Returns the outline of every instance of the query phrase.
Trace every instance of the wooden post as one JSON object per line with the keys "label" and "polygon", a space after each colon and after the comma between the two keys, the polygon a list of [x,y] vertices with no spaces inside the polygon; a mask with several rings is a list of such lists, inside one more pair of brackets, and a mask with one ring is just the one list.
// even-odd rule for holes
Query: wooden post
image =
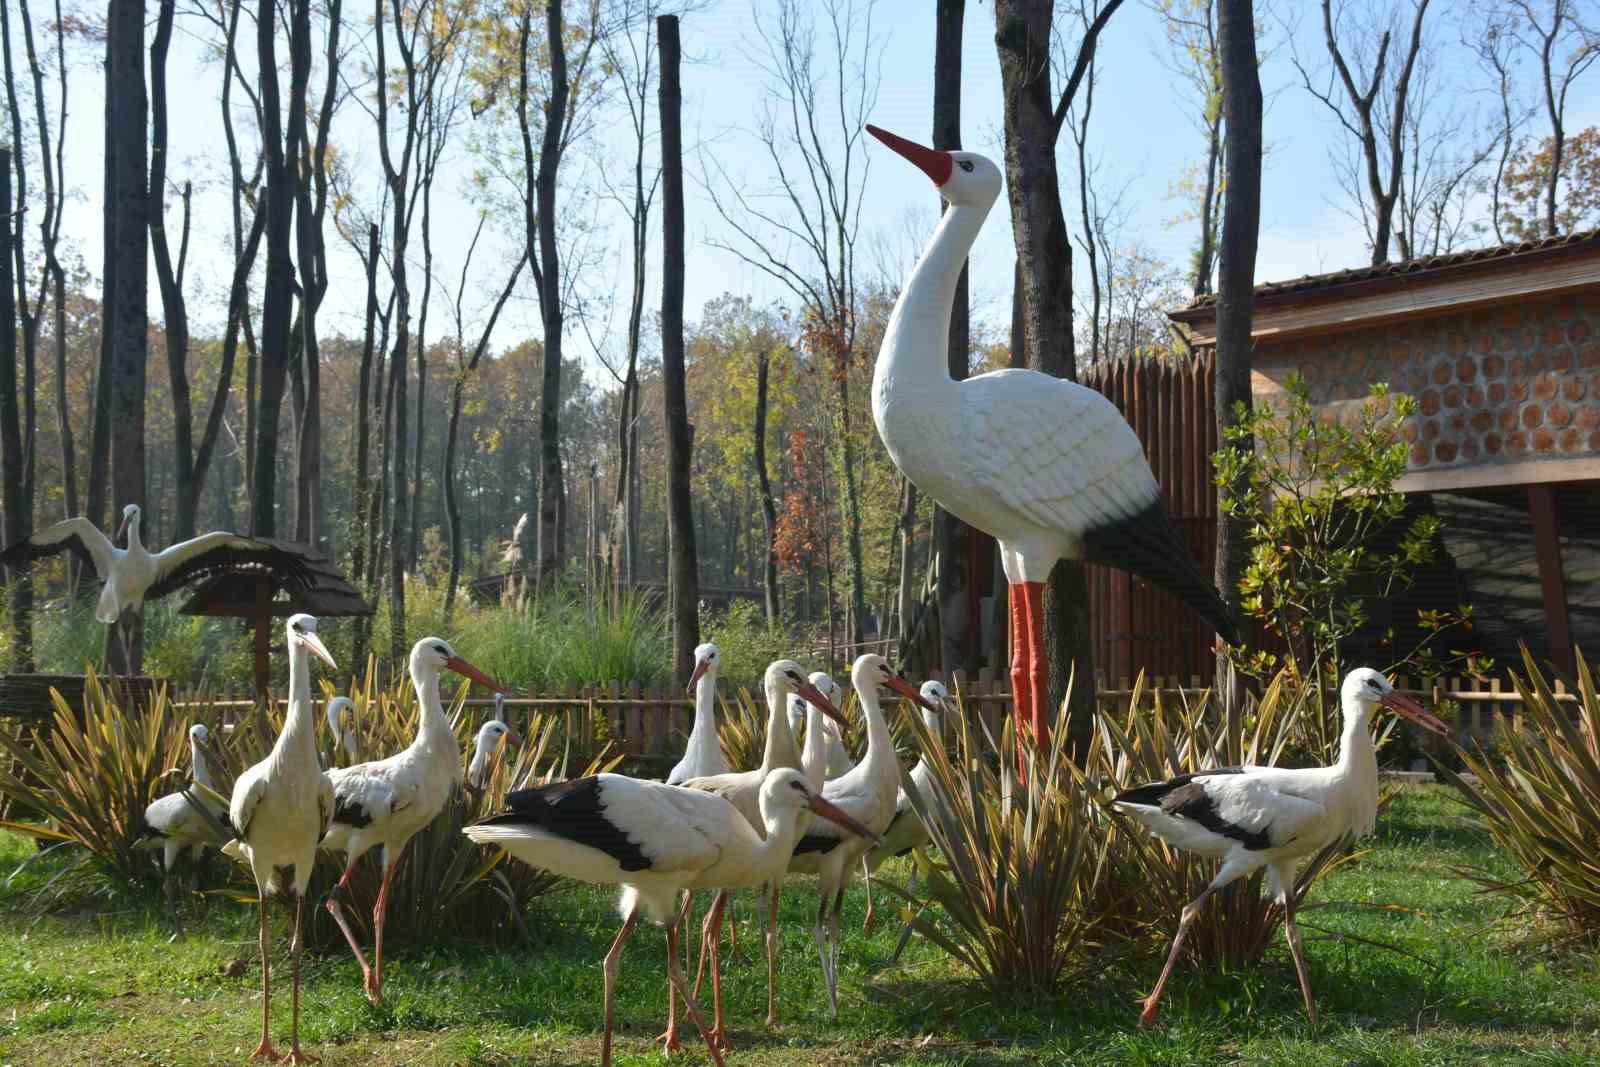
{"label": "wooden post", "polygon": [[1556,526],[1556,509],[1553,491],[1549,484],[1535,484],[1528,487],[1529,508],[1534,527],[1539,574],[1552,659],[1559,668],[1570,675],[1577,673],[1562,568],[1561,554]]}
{"label": "wooden post", "polygon": [[270,631],[272,620],[272,578],[264,572],[258,572],[255,579],[254,683],[258,697],[265,698],[270,684]]}

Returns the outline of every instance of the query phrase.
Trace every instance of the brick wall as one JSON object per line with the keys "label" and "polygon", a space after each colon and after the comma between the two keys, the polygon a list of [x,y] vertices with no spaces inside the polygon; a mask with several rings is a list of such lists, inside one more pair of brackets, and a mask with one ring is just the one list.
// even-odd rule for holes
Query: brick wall
{"label": "brick wall", "polygon": [[1327,419],[1353,419],[1371,384],[1381,381],[1418,398],[1418,411],[1401,429],[1411,448],[1411,470],[1428,471],[1538,459],[1600,457],[1600,293],[1585,294],[1292,341],[1259,343],[1254,357],[1255,393],[1270,404],[1290,371],[1299,371]]}

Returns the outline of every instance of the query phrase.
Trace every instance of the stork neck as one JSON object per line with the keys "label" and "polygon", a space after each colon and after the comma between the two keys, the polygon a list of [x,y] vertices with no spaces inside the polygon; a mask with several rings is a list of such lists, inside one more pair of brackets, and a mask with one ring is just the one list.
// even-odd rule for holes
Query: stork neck
{"label": "stork neck", "polygon": [[128,521],[127,532],[127,551],[131,553],[137,552],[142,553],[146,551],[143,545],[140,527],[143,513],[136,512]]}
{"label": "stork neck", "polygon": [[[820,788],[825,777],[828,762],[829,734],[824,722],[824,714],[819,707],[807,701],[806,708],[806,729],[802,762],[807,771],[808,779],[815,777],[810,783],[814,789]],[[815,775],[810,772],[810,768],[815,768]]]}
{"label": "stork neck", "polygon": [[857,692],[862,706],[867,729],[867,749],[863,762],[875,766],[886,760],[895,760],[892,735],[882,713],[880,698],[876,687],[870,685],[864,689],[858,688]]}
{"label": "stork neck", "polygon": [[715,717],[716,680],[714,671],[708,669],[696,683],[695,696],[695,715],[690,737],[691,743],[695,745],[718,744]]}
{"label": "stork neck", "polygon": [[898,390],[949,382],[948,359],[950,324],[956,288],[969,253],[993,202],[980,205],[948,205],[931,240],[906,281],[889,320],[874,374],[874,395],[887,378],[905,372],[907,377],[896,382]]}
{"label": "stork neck", "polygon": [[192,760],[192,777],[194,782],[208,787],[212,785],[209,767],[200,742],[191,740]]}
{"label": "stork neck", "polygon": [[[445,745],[456,746],[456,740],[442,706],[440,694],[440,675],[438,671],[425,668],[413,668],[412,676],[419,707],[419,722],[414,746]],[[459,746],[454,759],[459,760]]]}
{"label": "stork neck", "polygon": [[766,694],[769,707],[769,717],[761,767],[764,776],[773,770],[782,767],[801,769],[802,765],[799,752],[788,724],[786,705],[790,693],[775,686],[768,685]]}
{"label": "stork neck", "polygon": [[1343,710],[1344,719],[1339,758],[1335,767],[1346,775],[1369,769],[1376,775],[1376,754],[1371,735],[1369,715],[1361,713],[1360,709],[1346,705]]}
{"label": "stork neck", "polygon": [[275,745],[275,751],[281,754],[294,753],[302,758],[308,757],[320,766],[315,747],[314,718],[310,690],[309,650],[298,641],[291,639],[289,643],[289,694],[284,727]]}

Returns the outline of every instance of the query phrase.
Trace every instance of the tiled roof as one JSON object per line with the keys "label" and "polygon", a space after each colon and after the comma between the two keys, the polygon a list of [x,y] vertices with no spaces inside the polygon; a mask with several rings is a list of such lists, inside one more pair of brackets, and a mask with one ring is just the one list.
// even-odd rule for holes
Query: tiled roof
{"label": "tiled roof", "polygon": [[[1319,293],[1352,284],[1377,282],[1427,273],[1449,271],[1481,263],[1529,255],[1540,255],[1577,246],[1591,246],[1600,252],[1600,230],[1588,230],[1530,241],[1349,269],[1259,285],[1254,290],[1256,299],[1287,298],[1314,292]],[[1177,318],[1214,307],[1217,297],[1208,293],[1172,314]]]}

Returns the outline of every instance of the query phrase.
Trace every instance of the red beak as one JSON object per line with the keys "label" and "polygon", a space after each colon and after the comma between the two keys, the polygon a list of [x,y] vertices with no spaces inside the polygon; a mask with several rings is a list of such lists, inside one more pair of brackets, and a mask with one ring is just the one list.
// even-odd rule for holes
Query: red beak
{"label": "red beak", "polygon": [[122,540],[129,524],[129,518],[125,516],[117,528],[116,532],[112,540],[114,544]]}
{"label": "red beak", "polygon": [[909,160],[917,166],[938,186],[942,186],[950,177],[954,168],[954,161],[949,153],[929,148],[867,123],[866,130],[896,152]]}
{"label": "red beak", "polygon": [[695,693],[697,684],[709,668],[709,660],[701,659],[696,661],[685,691],[692,697]]}
{"label": "red beak", "polygon": [[520,747],[522,743],[520,736],[515,731],[508,731],[506,735],[506,743],[508,747]]}
{"label": "red beak", "polygon": [[1395,711],[1423,727],[1445,737],[1449,737],[1449,728],[1445,723],[1411,698],[1394,689],[1380,697],[1379,703]]}
{"label": "red beak", "polygon": [[881,838],[853,817],[819,795],[814,795],[809,802],[809,807],[812,812],[833,822],[852,833],[875,844],[881,844]]}
{"label": "red beak", "polygon": [[841,738],[847,737],[849,725],[840,712],[824,694],[809,682],[803,682],[796,686],[795,693],[816,706],[834,720],[840,730]]}
{"label": "red beak", "polygon": [[444,663],[447,668],[493,690],[501,691],[506,688],[489,678],[475,666],[458,657],[452,657]]}
{"label": "red beak", "polygon": [[886,681],[887,685],[896,692],[926,709],[939,714],[942,710],[922,696],[919,690],[908,681],[896,675],[891,675]]}

